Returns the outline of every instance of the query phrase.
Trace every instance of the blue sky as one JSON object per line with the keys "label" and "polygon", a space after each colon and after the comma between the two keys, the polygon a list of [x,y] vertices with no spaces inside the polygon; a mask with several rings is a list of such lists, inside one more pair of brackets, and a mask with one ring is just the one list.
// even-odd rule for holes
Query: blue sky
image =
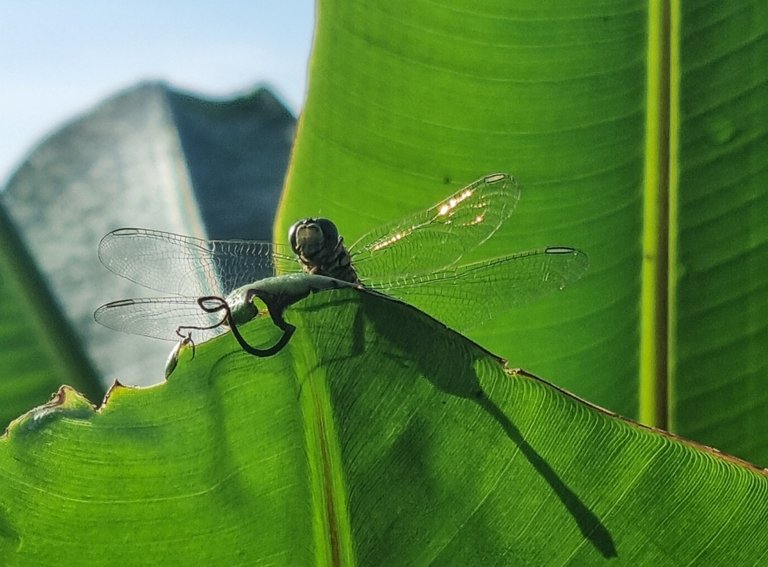
{"label": "blue sky", "polygon": [[117,91],[144,79],[162,79],[177,87],[213,97],[230,96],[264,82],[269,84],[292,112],[297,113],[303,102],[314,21],[314,2],[310,0],[226,0],[195,2],[145,0],[101,2],[90,0],[0,0],[0,186],[31,149],[47,134]]}

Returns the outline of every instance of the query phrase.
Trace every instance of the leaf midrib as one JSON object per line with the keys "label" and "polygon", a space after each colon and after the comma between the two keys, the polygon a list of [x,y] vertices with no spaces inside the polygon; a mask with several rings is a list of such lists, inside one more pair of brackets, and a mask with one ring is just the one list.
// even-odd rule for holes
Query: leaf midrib
{"label": "leaf midrib", "polygon": [[[316,564],[333,566],[354,565],[354,554],[347,508],[347,501],[343,474],[341,450],[335,429],[329,385],[330,376],[326,372],[327,367],[317,357],[317,350],[310,332],[302,330],[312,328],[299,322],[297,334],[306,336],[293,338],[291,348],[295,369],[295,376],[303,378],[299,388],[299,400],[305,425],[305,443],[311,478],[309,479],[312,498],[313,530],[315,542]],[[301,317],[295,311],[293,317]]]}
{"label": "leaf midrib", "polygon": [[672,279],[669,269],[673,264],[674,238],[670,220],[674,218],[673,183],[673,153],[675,133],[672,121],[676,109],[672,77],[677,60],[673,55],[679,22],[679,5],[671,6],[671,2],[650,2],[649,6],[648,37],[646,152],[644,183],[644,209],[641,324],[640,397],[640,418],[643,423],[664,429],[668,428],[669,402],[670,342],[672,334],[670,311],[674,303],[670,285]]}

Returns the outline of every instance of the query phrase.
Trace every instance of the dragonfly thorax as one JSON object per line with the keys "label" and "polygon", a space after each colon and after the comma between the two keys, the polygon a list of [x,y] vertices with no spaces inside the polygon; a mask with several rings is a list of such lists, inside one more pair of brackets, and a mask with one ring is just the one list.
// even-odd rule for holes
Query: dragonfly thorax
{"label": "dragonfly thorax", "polygon": [[321,275],[353,283],[359,283],[356,272],[352,269],[350,256],[344,245],[343,240],[333,222],[323,218],[308,218],[296,222],[289,231],[289,239],[292,250],[298,257],[305,273]]}

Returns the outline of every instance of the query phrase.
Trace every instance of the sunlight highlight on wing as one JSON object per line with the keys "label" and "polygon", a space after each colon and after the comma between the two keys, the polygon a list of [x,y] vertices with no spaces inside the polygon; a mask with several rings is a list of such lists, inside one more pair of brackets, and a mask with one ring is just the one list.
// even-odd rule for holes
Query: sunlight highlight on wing
{"label": "sunlight highlight on wing", "polygon": [[382,275],[397,276],[428,272],[448,266],[459,260],[464,254],[476,248],[491,237],[512,214],[520,197],[520,189],[514,178],[507,174],[497,173],[483,177],[445,197],[434,205],[406,216],[396,221],[380,226],[358,239],[349,249],[353,266],[363,282],[367,279],[379,279]]}
{"label": "sunlight highlight on wing", "polygon": [[460,194],[453,197],[446,203],[439,207],[438,216],[444,216],[457,207],[460,203],[464,201],[473,195],[474,191],[468,189]]}
{"label": "sunlight highlight on wing", "polygon": [[381,242],[375,244],[371,249],[373,251],[377,251],[392,245],[403,238],[412,232],[410,231],[404,232],[397,233],[393,235],[389,238]]}

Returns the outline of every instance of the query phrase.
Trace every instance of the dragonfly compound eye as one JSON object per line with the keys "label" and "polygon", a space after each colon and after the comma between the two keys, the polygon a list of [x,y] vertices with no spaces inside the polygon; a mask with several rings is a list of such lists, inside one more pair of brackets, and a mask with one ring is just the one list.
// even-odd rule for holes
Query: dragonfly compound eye
{"label": "dragonfly compound eye", "polygon": [[291,248],[293,252],[298,254],[297,245],[297,233],[300,227],[312,219],[304,219],[296,222],[290,227],[288,234],[289,241]]}
{"label": "dragonfly compound eye", "polygon": [[334,223],[328,219],[323,218],[319,218],[315,220],[317,225],[320,228],[324,242],[331,246],[335,246],[339,239],[338,229]]}
{"label": "dragonfly compound eye", "polygon": [[312,258],[325,249],[334,249],[339,241],[338,230],[333,222],[327,219],[321,218],[316,219],[309,218],[296,222],[289,231],[289,240],[293,252],[305,258]]}

